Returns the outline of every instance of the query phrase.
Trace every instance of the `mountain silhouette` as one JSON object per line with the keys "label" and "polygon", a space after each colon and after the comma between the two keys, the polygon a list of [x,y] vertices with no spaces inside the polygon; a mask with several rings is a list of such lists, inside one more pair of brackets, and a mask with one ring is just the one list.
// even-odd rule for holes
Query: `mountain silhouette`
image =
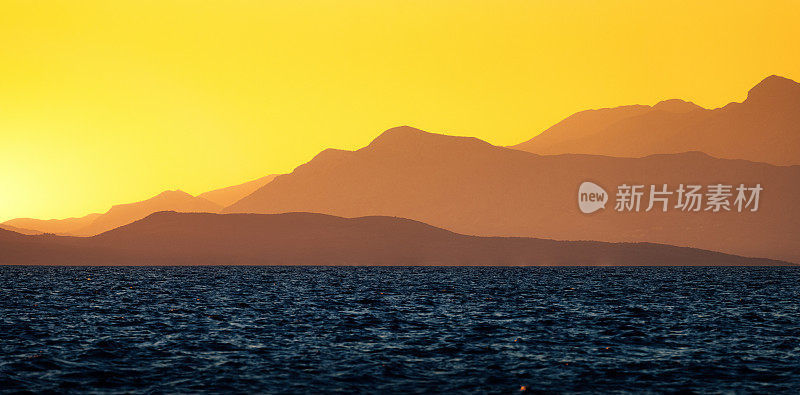
{"label": "mountain silhouette", "polygon": [[205,199],[193,196],[180,190],[166,191],[150,199],[134,203],[115,205],[107,212],[98,216],[88,225],[74,231],[74,235],[85,236],[96,235],[143,218],[155,212],[167,210],[183,212],[218,212],[222,207]]}
{"label": "mountain silhouette", "polygon": [[0,224],[0,229],[1,229],[18,233],[26,235],[36,235],[44,233],[39,231],[23,228],[21,228],[9,225],[4,224]]}
{"label": "mountain silhouette", "polygon": [[[217,212],[223,207],[230,205],[251,193],[272,180],[277,175],[270,175],[241,184],[206,192],[195,197],[182,191],[166,191],[148,200],[136,203],[117,205],[105,214],[95,213],[81,217],[62,219],[51,219],[47,220],[28,218],[17,218],[4,222],[0,227],[20,233],[26,234],[49,233],[68,236],[77,235],[84,236],[97,234],[114,227],[121,226],[142,218],[154,212],[167,210],[193,212]],[[93,223],[102,217],[96,225]]]}
{"label": "mountain silhouette", "polygon": [[[619,158],[591,155],[538,155],[518,150],[494,146],[475,138],[431,134],[409,127],[398,127],[385,132],[367,146],[356,151],[325,150],[290,174],[278,176],[270,183],[225,209],[223,213],[263,213],[310,212],[349,217],[380,215],[413,219],[459,233],[482,236],[512,236],[572,240],[594,240],[614,242],[651,242],[698,248],[754,257],[763,257],[800,262],[800,245],[795,240],[800,231],[800,212],[796,208],[796,196],[800,196],[800,166],[777,166],[740,160],[718,159],[699,152],[654,155],[643,158]],[[681,184],[713,185],[718,183],[753,186],[760,184],[763,188],[758,212],[685,212],[672,208],[666,212],[617,212],[613,210],[617,186],[625,184],[668,185],[673,192]],[[592,181],[605,188],[611,197],[606,209],[590,215],[582,214],[577,207],[577,187],[584,181]],[[648,199],[644,196],[641,210],[646,210]]]}
{"label": "mountain silhouette", "polygon": [[115,205],[107,212],[99,216],[89,225],[76,231],[76,235],[96,235],[143,218],[155,212],[169,210],[183,212],[217,212],[221,209],[219,205],[202,198],[196,197],[179,190],[165,191],[150,199],[134,203]]}
{"label": "mountain silhouette", "polygon": [[224,207],[232,204],[250,194],[261,187],[272,181],[277,175],[270,175],[241,184],[218,189],[200,194],[198,197],[205,199]]}
{"label": "mountain silhouette", "polygon": [[102,215],[98,213],[94,213],[82,217],[78,217],[62,219],[53,219],[45,220],[29,218],[19,218],[6,221],[1,225],[22,228],[41,233],[49,233],[63,235],[72,235],[78,230],[88,226],[98,217]]}
{"label": "mountain silhouette", "polygon": [[133,223],[93,237],[27,236],[0,230],[0,264],[119,265],[212,265],[216,264],[281,265],[608,265],[784,265],[788,263],[772,260],[747,258],[695,249],[643,243],[570,242],[524,238],[490,238],[461,235],[411,220],[388,217],[343,218],[319,214],[293,213],[271,215],[158,212]]}
{"label": "mountain silhouette", "polygon": [[800,84],[792,80],[774,75],[763,80],[749,91],[746,99],[741,103],[731,103],[719,109],[705,109],[694,104],[675,99],[662,102],[652,106],[628,106],[579,112],[558,123],[535,137],[512,148],[540,154],[593,154],[626,157],[641,157],[654,154],[701,151],[718,158],[743,159],[781,165],[800,165]]}
{"label": "mountain silhouette", "polygon": [[2,225],[26,229],[36,232],[67,236],[92,236],[141,219],[153,213],[161,211],[196,212],[219,212],[223,206],[200,197],[195,197],[183,191],[177,190],[163,192],[149,199],[133,203],[115,205],[108,211],[102,214],[96,213],[81,217],[75,218],[43,220],[28,218],[18,218],[7,221]]}

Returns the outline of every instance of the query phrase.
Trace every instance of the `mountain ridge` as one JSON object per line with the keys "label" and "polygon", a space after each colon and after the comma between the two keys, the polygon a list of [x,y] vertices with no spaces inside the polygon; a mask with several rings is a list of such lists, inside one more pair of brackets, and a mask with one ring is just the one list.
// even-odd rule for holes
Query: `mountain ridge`
{"label": "mountain ridge", "polygon": [[[800,246],[792,248],[792,235],[800,234],[799,214],[779,196],[796,196],[800,191],[794,180],[800,179],[800,166],[782,166],[736,159],[719,159],[702,152],[650,155],[640,158],[622,158],[584,154],[540,155],[489,144],[475,139],[432,134],[411,128],[403,128],[381,137],[379,142],[354,151],[327,151],[220,212],[225,213],[252,213],[313,212],[348,217],[384,215],[413,219],[459,233],[483,236],[516,236],[568,240],[643,241],[699,248],[750,256],[760,256],[800,262]],[[578,184],[592,179],[613,195],[618,185],[637,182],[656,185],[667,184],[674,190],[679,183],[709,185],[721,182],[733,184],[764,185],[762,205],[758,213],[688,213],[672,210],[666,213],[617,213],[609,209],[590,217],[580,213],[575,202]],[[652,220],[660,221],[654,228]]]}
{"label": "mountain ridge", "polygon": [[692,103],[677,99],[662,101],[652,107],[624,106],[600,110],[581,111],[568,117],[529,140],[509,147],[529,152],[543,154],[582,153],[626,157],[639,157],[655,153],[672,153],[699,150],[716,157],[730,159],[743,159],[780,165],[800,165],[800,84],[790,79],[773,75],[764,79],[749,90],[746,99],[740,103],[734,102],[716,109],[705,109]]}
{"label": "mountain ridge", "polygon": [[266,176],[243,183],[231,186],[216,189],[199,194],[197,197],[205,199],[224,207],[232,204],[251,193],[262,186],[270,182],[279,175],[275,174],[271,174]]}
{"label": "mountain ridge", "polygon": [[228,214],[157,212],[135,222],[92,237],[26,236],[0,230],[0,245],[5,253],[0,259],[1,264],[160,265],[207,265],[221,264],[262,265],[445,265],[514,266],[635,265],[658,266],[668,265],[689,266],[706,265],[759,266],[791,265],[786,262],[757,258],[750,258],[695,249],[647,243],[607,243],[587,241],[562,241],[526,238],[491,238],[463,235],[428,225],[419,221],[383,216],[348,218],[313,213],[257,214]]}
{"label": "mountain ridge", "polygon": [[151,198],[138,202],[114,205],[105,213],[97,217],[88,225],[75,231],[76,235],[92,236],[125,225],[159,211],[170,210],[189,212],[218,212],[222,207],[217,204],[202,198],[196,197],[181,190],[177,189],[164,191]]}
{"label": "mountain ridge", "polygon": [[148,199],[136,202],[113,205],[106,213],[95,213],[80,217],[61,219],[42,220],[27,218],[18,218],[7,221],[2,225],[28,229],[36,232],[54,234],[64,236],[92,236],[129,223],[145,217],[154,212],[166,210],[189,211],[195,212],[200,211],[216,212],[222,209],[221,206],[202,198],[196,197],[179,189],[177,190],[166,190]]}

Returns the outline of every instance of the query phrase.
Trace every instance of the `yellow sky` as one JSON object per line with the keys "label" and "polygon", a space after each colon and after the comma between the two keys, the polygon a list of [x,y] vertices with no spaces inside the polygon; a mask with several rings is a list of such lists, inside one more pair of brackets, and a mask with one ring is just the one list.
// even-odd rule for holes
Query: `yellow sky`
{"label": "yellow sky", "polygon": [[744,99],[747,89],[771,73],[800,80],[800,1],[517,1],[371,0],[211,1],[189,0],[16,1],[0,0],[0,221],[16,217],[58,218],[108,210],[111,204],[143,200],[164,190],[179,188],[193,194],[275,173],[288,172],[326,147],[354,149],[364,145],[386,128],[406,124],[434,132],[475,136],[501,146],[522,142],[577,110],[628,104],[652,104],[666,98],[686,98],[709,108]]}

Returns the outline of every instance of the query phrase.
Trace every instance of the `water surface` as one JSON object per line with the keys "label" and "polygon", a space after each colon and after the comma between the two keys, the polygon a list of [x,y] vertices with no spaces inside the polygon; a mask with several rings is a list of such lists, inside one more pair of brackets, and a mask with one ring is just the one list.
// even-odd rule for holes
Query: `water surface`
{"label": "water surface", "polygon": [[348,392],[518,392],[522,385],[538,390],[563,392],[666,391],[800,392],[800,268],[491,268],[391,267],[0,267],[0,275],[0,391],[117,392]]}

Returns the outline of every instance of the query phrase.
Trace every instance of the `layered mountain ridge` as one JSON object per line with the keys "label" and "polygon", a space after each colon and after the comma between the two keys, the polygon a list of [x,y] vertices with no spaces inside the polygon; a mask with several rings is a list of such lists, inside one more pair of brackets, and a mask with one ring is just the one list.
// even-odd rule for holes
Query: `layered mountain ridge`
{"label": "layered mountain ridge", "polygon": [[[800,231],[800,216],[792,201],[781,197],[799,194],[800,166],[777,166],[740,160],[721,159],[697,152],[652,155],[642,158],[620,158],[590,155],[538,155],[493,145],[474,138],[433,134],[409,127],[398,127],[385,132],[367,146],[356,151],[327,150],[289,174],[281,176],[238,202],[224,209],[224,213],[258,213],[313,212],[349,217],[384,215],[413,219],[459,233],[486,236],[540,237],[565,240],[644,241],[707,249],[741,255],[800,261],[800,249],[792,241]],[[674,191],[681,184],[713,185],[718,184],[763,186],[759,212],[685,212],[673,208],[667,212],[631,213],[613,211],[616,187],[624,184],[667,185]],[[607,209],[592,215],[582,214],[577,207],[577,187],[587,179],[603,186],[613,199]]]}
{"label": "layered mountain ridge", "polygon": [[618,244],[595,242],[571,242],[522,238],[490,238],[461,235],[411,220],[388,217],[343,218],[320,214],[292,213],[269,215],[158,212],[135,222],[93,237],[27,236],[0,230],[0,247],[4,253],[0,260],[4,264],[115,265],[212,265],[217,264],[266,265],[509,265],[537,266],[560,265],[672,265],[685,266],[708,265],[789,265],[785,262],[763,259],[753,259],[695,249],[644,243]]}
{"label": "layered mountain ridge", "polygon": [[[327,214],[342,217],[386,216],[411,219],[453,232],[484,237],[514,237],[615,242],[650,242],[800,263],[800,246],[795,242],[800,230],[800,214],[793,203],[800,190],[800,98],[800,83],[772,75],[749,90],[746,100],[710,110],[680,99],[664,100],[652,106],[636,105],[578,112],[526,142],[513,147],[498,147],[477,138],[435,134],[407,126],[388,129],[363,148],[353,151],[326,149],[288,175],[269,175],[246,183],[210,191],[196,197],[182,191],[167,191],[145,201],[115,206],[106,213],[62,220],[17,219],[5,222],[1,227],[29,234],[48,233],[87,236],[103,234],[137,221],[150,216],[159,211],[260,214],[301,212]],[[682,211],[676,204],[678,186],[690,184],[708,187],[717,184],[763,188],[758,211]],[[606,208],[590,215],[579,212],[576,188],[586,180],[602,186],[609,198]],[[644,193],[640,212],[621,212],[614,209],[619,185],[642,185]],[[668,211],[646,211],[650,185],[671,190]]]}
{"label": "layered mountain ridge", "polygon": [[780,165],[800,165],[800,83],[774,75],[766,78],[749,90],[746,99],[740,103],[731,103],[721,108],[708,109],[677,99],[663,101],[653,106],[628,106],[584,111],[574,114],[529,140],[511,147],[517,149],[540,154],[589,154],[628,157],[640,157],[660,153],[676,153],[688,151],[702,151],[719,158],[742,159]]}

